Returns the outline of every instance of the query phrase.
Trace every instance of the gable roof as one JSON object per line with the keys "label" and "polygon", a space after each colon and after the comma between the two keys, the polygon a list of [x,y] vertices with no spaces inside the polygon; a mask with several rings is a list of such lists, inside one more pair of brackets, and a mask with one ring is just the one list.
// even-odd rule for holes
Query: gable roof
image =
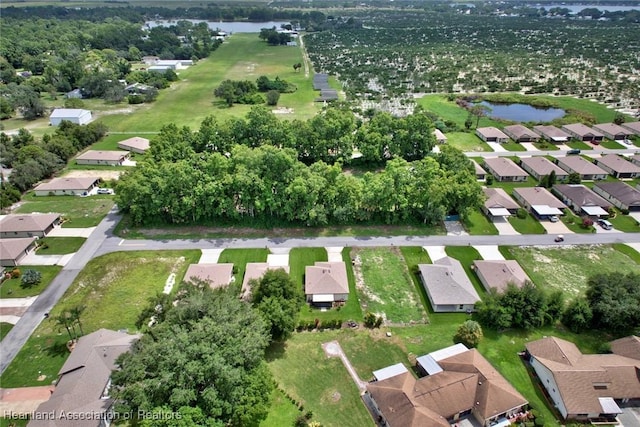
{"label": "gable roof", "polygon": [[598,131],[603,133],[607,133],[611,135],[617,135],[621,134],[625,136],[631,133],[629,130],[622,127],[614,123],[603,123],[599,124],[593,125],[593,128]]}
{"label": "gable roof", "polygon": [[618,173],[640,173],[640,166],[634,164],[626,160],[622,157],[616,154],[607,154],[595,159],[599,165],[600,163],[608,167],[614,171]]}
{"label": "gable roof", "polygon": [[616,181],[612,182],[599,182],[594,185],[594,189],[598,188],[606,194],[628,206],[640,206],[640,191],[622,182]]}
{"label": "gable roof", "polygon": [[529,176],[527,172],[522,169],[510,159],[502,157],[497,157],[493,158],[488,158],[484,159],[484,163],[500,176]]}
{"label": "gable roof", "polygon": [[579,123],[571,124],[563,125],[562,128],[566,130],[581,136],[594,135],[592,136],[605,137],[602,133],[595,130],[583,124]]}
{"label": "gable roof", "polygon": [[633,335],[629,336],[615,340],[610,343],[612,352],[615,354],[634,359],[640,360],[640,337]]}
{"label": "gable roof", "polygon": [[252,280],[257,280],[261,279],[264,274],[269,270],[283,269],[288,275],[289,271],[289,266],[271,266],[265,262],[260,262],[258,263],[247,263],[246,266],[241,291],[241,298],[248,298],[251,293],[249,282]]}
{"label": "gable roof", "polygon": [[80,109],[71,109],[57,108],[53,110],[49,118],[78,118],[88,113],[92,113],[88,110]]}
{"label": "gable roof", "polygon": [[580,207],[587,206],[598,206],[604,209],[607,209],[613,205],[587,187],[581,184],[558,184],[553,186],[553,190],[569,200],[575,205]]}
{"label": "gable roof", "polygon": [[620,125],[623,127],[631,131],[637,135],[640,135],[640,121],[637,121],[633,122],[627,122]]}
{"label": "gable roof", "polygon": [[474,266],[476,270],[487,283],[484,285],[490,288],[496,288],[500,293],[507,289],[508,284],[512,283],[518,287],[522,287],[530,279],[526,273],[516,260],[474,260]]}
{"label": "gable roof", "polygon": [[486,175],[487,172],[474,160],[472,160],[473,166],[474,164],[475,174],[478,175]]}
{"label": "gable roof", "polygon": [[20,238],[0,239],[0,249],[1,259],[7,259],[14,260],[23,253],[26,249],[30,247],[36,239],[36,237],[30,237],[26,238]]}
{"label": "gable roof", "polygon": [[61,177],[59,178],[54,178],[48,182],[42,183],[35,187],[34,190],[41,191],[76,190],[86,190],[96,185],[100,180],[99,178],[91,177]]}
{"label": "gable roof", "polygon": [[420,271],[424,285],[434,304],[439,305],[445,305],[474,304],[480,300],[480,298],[459,261],[450,257],[445,257],[434,261],[434,264],[419,264],[418,267]]}
{"label": "gable roof", "polygon": [[541,136],[538,133],[520,124],[514,124],[516,125],[505,126],[503,129],[505,133],[510,134],[514,136],[518,139],[523,137],[538,138]]}
{"label": "gable roof", "polygon": [[553,141],[561,142],[570,139],[571,135],[561,129],[557,128],[556,126],[548,125],[538,125],[533,127],[534,130],[543,136]]}
{"label": "gable roof", "polygon": [[118,148],[126,149],[129,148],[133,148],[141,151],[145,151],[149,149],[150,143],[149,139],[138,137],[131,137],[133,138],[126,139],[122,141],[118,142]]}
{"label": "gable roof", "polygon": [[522,165],[526,165],[528,167],[537,174],[541,176],[549,175],[553,170],[557,176],[567,176],[567,172],[556,165],[548,159],[544,157],[538,156],[533,157],[523,158],[521,160]]}
{"label": "gable roof", "polygon": [[565,165],[569,169],[581,175],[609,175],[606,171],[594,164],[586,160],[580,156],[568,156],[564,157],[559,157],[557,158],[559,166]]}
{"label": "gable roof", "polygon": [[190,264],[184,277],[184,280],[188,282],[196,280],[200,280],[209,284],[212,289],[223,287],[228,285],[232,279],[233,269],[233,263],[222,263],[220,264],[216,263],[214,264]]}
{"label": "gable roof", "polygon": [[519,205],[508,195],[504,189],[500,188],[483,188],[483,193],[487,198],[484,204],[485,208],[490,209],[498,208],[513,209],[518,209]]}
{"label": "gable roof", "polygon": [[530,206],[539,205],[544,205],[560,209],[566,208],[566,205],[552,194],[544,187],[516,187],[513,191]]}
{"label": "gable roof", "polygon": [[312,266],[305,267],[305,295],[322,294],[349,294],[349,288],[345,262],[317,262]]}
{"label": "gable roof", "polygon": [[93,160],[114,161],[118,161],[122,160],[128,156],[130,152],[126,151],[106,150],[105,151],[97,150],[88,150],[77,157],[76,160]]}
{"label": "gable roof", "polygon": [[14,214],[8,215],[1,219],[0,220],[0,230],[5,233],[10,232],[40,232],[44,231],[48,228],[60,218],[60,215],[56,213],[50,214]]}
{"label": "gable roof", "polygon": [[503,132],[497,128],[495,127],[482,127],[476,129],[476,132],[481,134],[487,138],[492,138],[506,139],[510,138]]}

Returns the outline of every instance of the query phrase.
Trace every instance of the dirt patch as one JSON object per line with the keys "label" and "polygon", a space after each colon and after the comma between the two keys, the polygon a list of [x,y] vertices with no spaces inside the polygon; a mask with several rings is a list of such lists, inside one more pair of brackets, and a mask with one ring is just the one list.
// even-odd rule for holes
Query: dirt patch
{"label": "dirt patch", "polygon": [[294,108],[280,107],[271,111],[275,114],[293,114],[294,112]]}
{"label": "dirt patch", "polygon": [[99,178],[106,181],[109,180],[118,180],[123,171],[97,170],[73,170],[64,175],[66,177],[94,177]]}

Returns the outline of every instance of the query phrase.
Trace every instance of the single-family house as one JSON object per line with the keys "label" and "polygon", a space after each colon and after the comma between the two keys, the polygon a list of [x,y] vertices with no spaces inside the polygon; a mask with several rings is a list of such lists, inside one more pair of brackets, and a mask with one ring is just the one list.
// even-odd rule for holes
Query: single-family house
{"label": "single-family house", "polygon": [[596,144],[598,144],[604,140],[604,134],[589,127],[580,123],[576,123],[572,124],[563,125],[561,129],[568,133],[575,139],[582,141],[587,141]]}
{"label": "single-family house", "polygon": [[75,89],[65,94],[65,98],[70,99],[82,99],[83,97],[83,95],[80,89],[78,88]]}
{"label": "single-family house", "polygon": [[475,260],[473,264],[473,268],[481,282],[487,291],[494,287],[498,292],[504,292],[510,283],[520,288],[526,283],[531,281],[529,277],[516,260]]}
{"label": "single-family house", "polygon": [[53,111],[50,116],[50,125],[54,126],[58,126],[62,121],[69,121],[69,122],[81,125],[89,123],[92,119],[91,111],[82,109],[70,109],[58,108]]}
{"label": "single-family house", "polygon": [[592,189],[594,192],[613,204],[620,209],[636,212],[640,211],[640,190],[634,188],[622,182],[616,181],[618,182],[602,182],[596,183]]}
{"label": "single-family house", "polygon": [[486,142],[491,142],[504,143],[508,142],[509,137],[505,133],[498,129],[494,127],[485,127],[481,128],[476,128],[476,135]]}
{"label": "single-family house", "polygon": [[608,175],[607,171],[588,161],[580,156],[557,157],[557,165],[570,174],[575,173],[579,174],[582,180],[601,180],[606,179]]}
{"label": "single-family house", "polygon": [[503,132],[516,142],[536,142],[540,139],[540,135],[536,132],[520,124],[506,126],[503,128]]}
{"label": "single-family house", "polygon": [[148,150],[150,145],[150,141],[148,139],[139,137],[132,137],[119,142],[117,145],[120,149],[140,154],[144,154]]}
{"label": "single-family house", "polygon": [[164,73],[170,70],[175,70],[176,66],[160,65],[152,65],[147,68],[147,71],[151,72],[160,73]]}
{"label": "single-family house", "polygon": [[496,157],[494,158],[488,158],[484,159],[484,168],[490,173],[499,181],[516,182],[524,182],[528,180],[529,175],[515,163],[511,159],[503,157]]}
{"label": "single-family house", "polygon": [[56,226],[61,222],[60,214],[55,213],[49,214],[13,214],[7,215],[0,220],[0,238],[12,238],[37,237],[44,237]]}
{"label": "single-family house", "polygon": [[184,276],[184,282],[193,282],[200,281],[208,284],[213,289],[225,287],[229,285],[233,280],[233,263],[210,263],[206,264],[190,264]]}
{"label": "single-family house", "polygon": [[331,305],[335,302],[343,302],[347,300],[349,295],[349,287],[345,262],[317,262],[312,266],[306,266],[305,271],[305,295],[308,302],[314,305],[321,306]]}
{"label": "single-family house", "polygon": [[611,352],[618,355],[634,359],[640,359],[640,337],[633,335],[614,340],[610,342]]}
{"label": "single-family house", "polygon": [[624,411],[617,405],[632,399],[640,399],[640,360],[615,353],[614,348],[620,348],[612,345],[613,354],[583,354],[574,343],[555,337],[547,337],[527,343],[525,356],[545,389],[548,397],[564,419],[588,423],[618,424],[617,416]]}
{"label": "single-family house", "polygon": [[567,206],[571,207],[576,214],[599,217],[608,215],[608,209],[613,205],[582,184],[559,184],[552,187],[552,192],[558,196]]}
{"label": "single-family house", "polygon": [[94,150],[89,150],[76,157],[76,163],[80,165],[101,165],[120,166],[130,157],[130,153],[127,151],[118,151],[112,150],[108,151]]}
{"label": "single-family house", "polygon": [[55,388],[50,398],[38,406],[28,423],[28,427],[109,426],[114,418],[113,408],[114,400],[111,396],[111,373],[118,367],[116,360],[122,354],[129,351],[140,336],[104,329],[99,330],[80,338],[59,372]]}
{"label": "single-family house", "polygon": [[620,179],[626,179],[635,178],[640,176],[640,166],[636,165],[620,156],[616,154],[606,154],[594,159],[594,163],[606,171],[614,177]]}
{"label": "single-family house", "polygon": [[552,216],[564,215],[563,211],[567,206],[552,194],[545,187],[519,187],[513,189],[513,198],[525,208],[534,214],[538,219],[547,219]]}
{"label": "single-family house", "polygon": [[483,207],[484,213],[490,218],[503,217],[507,217],[517,212],[519,205],[508,195],[504,189],[500,188],[483,188],[483,192],[486,198]]}
{"label": "single-family house", "polygon": [[434,261],[433,264],[418,264],[421,280],[434,312],[471,312],[475,310],[475,305],[480,299],[459,260],[449,257],[445,257]]}
{"label": "single-family house", "polygon": [[639,136],[640,136],[640,121],[634,121],[636,122],[632,122],[622,123],[621,126],[629,131],[633,134]]}
{"label": "single-family house", "polygon": [[602,123],[600,124],[593,125],[593,129],[597,131],[602,133],[607,138],[616,141],[622,141],[626,140],[634,134],[630,130],[626,129],[621,126],[614,123]]}
{"label": "single-family house", "polygon": [[432,363],[439,371],[418,379],[409,372],[401,373],[382,380],[367,384],[367,391],[363,397],[367,403],[379,425],[390,427],[409,427],[413,426],[446,427],[468,418],[473,417],[482,427],[510,425],[509,420],[526,410],[528,402],[476,349],[466,350]]}
{"label": "single-family house", "polygon": [[569,133],[555,126],[549,125],[538,125],[533,127],[536,132],[541,135],[541,137],[548,141],[555,143],[562,143],[570,141],[571,136]]}
{"label": "single-family house", "polygon": [[555,172],[556,178],[560,181],[564,180],[568,177],[568,173],[546,158],[541,156],[537,156],[533,157],[521,158],[521,168],[527,172],[539,181],[543,179],[544,176],[550,175],[552,171]]}
{"label": "single-family house", "polygon": [[160,57],[156,56],[143,56],[141,60],[146,65],[153,65],[157,63],[160,59]]}
{"label": "single-family house", "polygon": [[472,160],[474,167],[476,178],[478,180],[485,180],[487,172],[474,160]]}
{"label": "single-family house", "polygon": [[59,178],[53,178],[52,180],[40,184],[34,188],[34,194],[37,196],[62,195],[88,195],[93,189],[99,185],[101,179],[93,177],[61,177]]}
{"label": "single-family house", "polygon": [[23,258],[35,249],[37,237],[28,237],[26,238],[22,238],[0,239],[0,266],[5,267],[10,267],[17,266],[21,260]]}
{"label": "single-family house", "polygon": [[630,161],[634,164],[640,166],[640,154],[637,154],[630,157]]}
{"label": "single-family house", "polygon": [[374,371],[373,372],[374,381],[382,381],[395,376],[409,372],[405,365],[402,363],[398,363],[393,365]]}
{"label": "single-family house", "polygon": [[280,265],[276,266],[270,265],[266,262],[257,262],[255,263],[247,263],[243,280],[240,298],[247,300],[251,297],[251,287],[250,282],[253,280],[260,280],[267,271],[274,270],[283,269],[288,275],[290,271],[288,266],[284,266]]}
{"label": "single-family house", "polygon": [[434,131],[434,135],[438,144],[444,144],[447,142],[447,138],[445,134],[441,131],[439,129],[435,128]]}

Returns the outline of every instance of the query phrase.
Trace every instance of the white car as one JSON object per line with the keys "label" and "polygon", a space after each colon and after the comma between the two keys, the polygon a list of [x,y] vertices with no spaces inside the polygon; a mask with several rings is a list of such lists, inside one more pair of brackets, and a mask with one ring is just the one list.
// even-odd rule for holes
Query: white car
{"label": "white car", "polygon": [[550,222],[554,223],[559,221],[559,217],[555,215],[551,216],[550,215],[549,220]]}
{"label": "white car", "polygon": [[113,189],[107,188],[98,188],[97,190],[97,194],[107,195],[111,195],[115,193],[114,192]]}

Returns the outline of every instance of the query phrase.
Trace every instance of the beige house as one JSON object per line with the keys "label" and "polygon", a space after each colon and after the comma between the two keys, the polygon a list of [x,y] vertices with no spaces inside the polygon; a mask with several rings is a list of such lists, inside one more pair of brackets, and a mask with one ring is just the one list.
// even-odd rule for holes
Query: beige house
{"label": "beige house", "polygon": [[13,267],[18,265],[21,260],[33,250],[35,249],[37,237],[29,237],[27,238],[0,239],[0,266],[5,267]]}
{"label": "beige house", "polygon": [[247,300],[251,297],[251,290],[250,281],[255,280],[260,280],[263,276],[268,270],[274,270],[283,269],[288,275],[290,271],[288,266],[271,266],[265,262],[258,263],[248,263],[247,262],[241,290],[241,298]]}
{"label": "beige house", "polygon": [[215,289],[228,286],[233,280],[233,263],[214,263],[210,264],[190,264],[184,278],[184,282],[190,282],[201,281],[206,283],[213,289]]}
{"label": "beige house", "polygon": [[103,151],[89,150],[76,157],[76,163],[80,165],[98,165],[121,166],[125,160],[129,159],[130,153],[127,151]]}
{"label": "beige house", "polygon": [[554,143],[562,143],[567,142],[571,139],[571,135],[561,129],[551,125],[538,125],[533,127],[534,131],[541,135],[544,139]]}
{"label": "beige house", "polygon": [[447,427],[472,416],[478,424],[487,427],[494,425],[510,425],[509,420],[527,409],[528,401],[475,349],[469,350],[465,348],[463,352],[453,351],[436,361],[432,356],[430,360],[433,373],[418,379],[409,372],[402,372],[380,381],[369,383],[364,398],[380,426],[397,427]]}
{"label": "beige house", "polygon": [[605,170],[579,156],[557,157],[557,165],[570,174],[575,173],[579,174],[582,180],[602,180],[607,178],[608,174]]}
{"label": "beige house", "polygon": [[12,214],[0,219],[0,238],[40,237],[45,237],[56,225],[60,224],[61,220],[59,214]]}
{"label": "beige house", "polygon": [[472,160],[474,167],[476,178],[478,180],[485,180],[487,172],[474,160]]}
{"label": "beige house", "polygon": [[640,166],[640,154],[638,154],[631,156],[630,159],[633,164]]}
{"label": "beige house", "polygon": [[[104,329],[99,330],[80,338],[59,372],[55,388],[50,398],[38,406],[28,424],[29,427],[63,427],[72,426],[93,427],[101,427],[110,425],[114,415],[112,406],[115,400],[111,397],[111,374],[117,367],[116,359],[122,354],[130,350],[140,336]],[[52,413],[56,415],[53,419],[48,415]],[[61,412],[67,415],[61,418]]]}
{"label": "beige house", "polygon": [[632,212],[640,212],[640,190],[634,188],[622,182],[617,182],[600,182],[595,184],[592,190],[597,194],[613,204],[620,209],[624,210],[628,210]]}
{"label": "beige house", "polygon": [[536,142],[540,139],[540,135],[536,132],[520,124],[505,126],[503,132],[516,142]]}
{"label": "beige house", "polygon": [[541,219],[547,219],[551,216],[565,215],[563,211],[567,206],[544,187],[520,187],[513,190],[513,198],[526,209],[532,212],[537,217]]}
{"label": "beige house", "polygon": [[621,124],[621,126],[635,135],[640,136],[640,121],[635,121],[637,122],[629,122]]}
{"label": "beige house", "polygon": [[568,124],[562,126],[562,130],[568,133],[575,139],[582,141],[587,141],[596,144],[598,144],[603,141],[605,135],[583,124],[579,123],[574,124]]}
{"label": "beige house", "polygon": [[489,292],[491,288],[495,288],[499,292],[504,292],[510,283],[518,287],[522,287],[526,283],[532,281],[516,260],[475,260],[473,264],[476,273],[486,290]]}
{"label": "beige house", "polygon": [[475,310],[475,305],[480,299],[459,260],[449,257],[444,257],[433,262],[433,264],[419,264],[420,277],[434,312],[471,312]]}
{"label": "beige house", "polygon": [[344,262],[317,262],[312,266],[305,267],[305,293],[307,302],[316,305],[330,305],[335,302],[343,302],[347,300],[349,295],[349,287],[346,266]]}
{"label": "beige house", "polygon": [[500,188],[483,188],[483,192],[486,198],[483,206],[483,210],[486,215],[491,218],[500,217],[506,217],[516,213],[519,207],[519,205],[508,195],[504,189]]}
{"label": "beige house", "polygon": [[505,133],[498,129],[494,127],[485,127],[481,128],[476,128],[476,135],[486,142],[491,142],[504,143],[508,142],[509,138]]}
{"label": "beige house", "polygon": [[144,154],[148,150],[150,145],[150,141],[148,139],[139,137],[131,137],[133,138],[126,139],[122,141],[118,142],[118,148],[128,151],[140,154]]}
{"label": "beige house", "polygon": [[[555,337],[547,337],[526,344],[526,357],[553,404],[564,419],[588,423],[593,422],[618,425],[617,416],[624,411],[617,405],[632,399],[640,399],[640,352],[628,354],[626,350],[639,349],[632,340],[625,339],[612,342],[611,347],[613,354],[584,354],[571,342]],[[616,350],[622,349],[622,354],[616,354]]]}
{"label": "beige house", "polygon": [[557,179],[561,181],[566,179],[568,177],[568,173],[546,158],[539,156],[524,158],[522,157],[520,167],[539,181],[545,176],[550,175],[552,171],[555,172]]}
{"label": "beige house", "polygon": [[615,178],[622,179],[632,179],[640,176],[640,166],[633,163],[616,154],[605,154],[598,158],[594,159],[594,163],[606,171]]}
{"label": "beige house", "polygon": [[485,169],[495,177],[497,181],[516,182],[524,182],[528,180],[529,175],[510,159],[502,157],[496,157],[494,158],[488,158],[484,159],[484,163]]}
{"label": "beige house", "polygon": [[447,138],[445,134],[438,129],[436,127],[434,130],[434,135],[438,144],[444,144],[447,142]]}
{"label": "beige house", "polygon": [[90,177],[63,177],[59,178],[55,178],[47,182],[40,184],[33,189],[36,196],[63,195],[86,195],[90,193],[92,189],[98,186],[100,182],[100,178]]}
{"label": "beige house", "polygon": [[571,207],[576,214],[597,217],[608,216],[608,209],[613,205],[584,185],[576,184],[560,184],[553,186],[552,190],[567,206]]}
{"label": "beige house", "polygon": [[603,123],[601,124],[597,124],[593,126],[593,129],[597,131],[602,133],[607,138],[616,141],[623,141],[631,137],[634,133],[627,129],[626,129],[621,126],[614,123]]}

